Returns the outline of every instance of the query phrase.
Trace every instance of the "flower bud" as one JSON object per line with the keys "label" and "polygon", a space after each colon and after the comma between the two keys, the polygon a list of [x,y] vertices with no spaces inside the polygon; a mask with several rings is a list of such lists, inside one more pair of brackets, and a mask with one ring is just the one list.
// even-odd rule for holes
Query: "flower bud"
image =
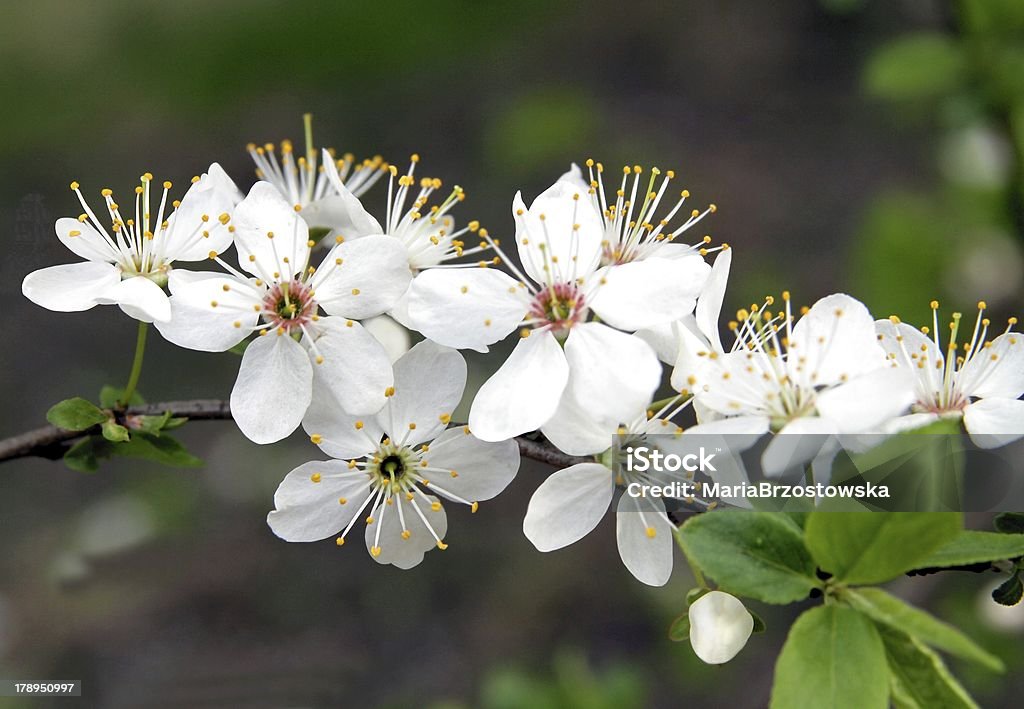
{"label": "flower bud", "polygon": [[738,598],[720,591],[712,591],[698,598],[690,607],[688,613],[690,624],[689,638],[695,654],[707,664],[721,664],[727,662],[737,655],[747,642],[753,630],[753,618]]}

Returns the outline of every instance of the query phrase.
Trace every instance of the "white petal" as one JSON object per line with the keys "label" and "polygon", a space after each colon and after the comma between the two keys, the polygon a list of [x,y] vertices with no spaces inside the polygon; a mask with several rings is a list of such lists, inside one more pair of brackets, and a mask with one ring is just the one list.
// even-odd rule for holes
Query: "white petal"
{"label": "white petal", "polygon": [[[661,517],[665,514],[664,503],[658,498],[635,498],[623,493],[619,500],[616,517],[616,538],[620,556],[627,569],[641,582],[651,586],[663,586],[671,576],[673,564],[673,537],[670,529]],[[637,510],[640,503],[643,515]]]}
{"label": "white petal", "polygon": [[29,300],[47,309],[60,312],[75,312],[87,310],[101,302],[105,294],[120,283],[120,272],[116,267],[110,264],[98,262],[84,262],[50,267],[35,271],[27,275],[23,281],[22,292]]}
{"label": "white petal", "polygon": [[373,416],[346,414],[329,388],[314,386],[312,400],[302,420],[303,429],[315,440],[318,447],[333,458],[342,459],[353,459],[365,457],[376,451],[384,433]]}
{"label": "white petal", "polygon": [[261,294],[266,289],[256,289],[247,282],[231,276],[217,273],[176,270],[169,275],[171,317],[168,322],[157,322],[156,326],[165,339],[179,346],[202,351],[221,352],[233,347],[250,334],[260,317],[256,308],[262,306]]}
{"label": "white petal", "polygon": [[335,402],[345,413],[372,415],[382,408],[386,400],[385,391],[394,384],[392,365],[388,356],[382,345],[357,322],[335,317],[321,318],[318,324],[321,333],[315,341],[315,351],[311,347],[310,357],[323,356],[323,362],[313,366],[314,386],[324,395],[334,397]]}
{"label": "white petal", "polygon": [[990,397],[968,405],[964,411],[964,424],[973,442],[981,448],[989,449],[1003,446],[1024,436],[1024,400]]}
{"label": "white petal", "polygon": [[930,413],[917,413],[897,417],[886,423],[881,429],[882,433],[893,434],[915,430],[939,421],[941,418],[938,414]]}
{"label": "white petal", "polygon": [[570,169],[559,177],[559,181],[568,183],[571,187],[579,192],[581,196],[587,193],[590,188],[590,186],[583,176],[581,168],[575,163],[571,163]]}
{"label": "white petal", "polygon": [[277,442],[292,433],[299,424],[311,400],[313,373],[309,358],[304,348],[289,336],[270,333],[255,340],[246,348],[230,400],[231,414],[242,433],[252,441],[263,444]]}
{"label": "white petal", "polygon": [[884,351],[878,344],[873,318],[862,303],[845,294],[834,294],[821,299],[794,326],[789,342],[788,370],[792,380],[816,386],[840,382],[844,377],[851,378],[886,364]]}
{"label": "white petal", "polygon": [[236,208],[231,222],[235,228],[234,237],[240,266],[250,273],[268,282],[289,280],[297,273],[305,269],[309,257],[308,226],[272,184],[261,181],[255,183],[246,197]]}
{"label": "white petal", "polygon": [[914,400],[914,377],[908,369],[903,367],[886,367],[852,379],[846,383],[820,392],[816,400],[816,407],[820,416],[831,420],[840,433],[862,433],[878,429],[887,421],[906,412]]}
{"label": "white petal", "polygon": [[607,323],[618,328],[631,331],[673,321],[693,312],[697,296],[707,279],[711,269],[698,255],[678,260],[652,258],[604,268],[594,273],[588,284],[594,293],[589,305]]}
{"label": "white petal", "polygon": [[174,261],[199,261],[207,259],[211,251],[220,253],[231,245],[232,237],[226,223],[219,219],[226,214],[230,215],[243,196],[235,184],[218,163],[212,163],[207,173],[203,174],[198,181],[192,184],[182,199],[179,206],[168,219],[167,243],[164,248],[168,259]]}
{"label": "white petal", "polygon": [[472,349],[486,353],[487,346],[502,339],[518,326],[527,312],[528,296],[524,286],[499,270],[488,268],[467,269],[429,269],[420,273],[413,281],[409,291],[408,310],[412,326],[427,337],[441,344],[462,349]]}
{"label": "white petal", "polygon": [[159,286],[144,276],[136,276],[122,280],[109,289],[98,302],[105,303],[116,303],[129,316],[144,322],[164,322],[171,319],[171,308],[168,296]]}
{"label": "white petal", "polygon": [[[378,563],[390,564],[403,569],[413,568],[421,562],[425,553],[436,546],[436,540],[411,503],[400,494],[392,497],[392,505],[382,504],[374,514],[374,522],[366,526],[365,539],[367,548]],[[428,495],[429,503],[417,495],[414,499],[415,504],[426,519],[435,534],[442,540],[447,532],[447,519],[443,505],[434,510],[432,504],[438,498]],[[379,546],[379,554],[372,554],[376,541]],[[402,531],[409,531],[408,538],[403,538]],[[379,538],[377,534],[377,525],[381,525]],[[402,507],[402,515],[398,514],[399,503]],[[401,523],[404,517],[404,530]]]}
{"label": "white petal", "polygon": [[652,347],[660,360],[669,364],[674,362],[678,354],[677,333],[678,324],[673,322],[660,324],[652,327],[639,329],[634,334]]}
{"label": "white petal", "polygon": [[688,319],[682,319],[675,328],[675,356],[671,378],[671,384],[674,390],[679,391],[686,390],[691,392],[698,391],[701,387],[700,377],[706,372],[705,358],[697,353],[704,353],[705,357],[709,352],[723,353],[720,349],[714,349],[704,335],[698,332],[695,321],[692,328]]}
{"label": "white petal", "polygon": [[537,197],[527,210],[520,193],[516,194],[512,206],[513,216],[516,222],[516,240],[521,262],[527,275],[540,284],[568,282],[593,272],[600,260],[604,230],[602,217],[587,193],[571,180],[559,180]]}
{"label": "white petal", "polygon": [[320,540],[338,533],[349,523],[370,492],[369,479],[365,472],[349,469],[345,460],[310,461],[292,470],[283,480],[274,495],[275,509],[268,514],[267,521],[275,535],[289,542],[308,542]]}
{"label": "white petal", "polygon": [[761,416],[736,416],[699,424],[685,429],[683,436],[699,435],[714,436],[723,436],[728,441],[730,449],[740,451],[745,450],[754,445],[760,437],[768,433],[770,425],[769,418]]}
{"label": "white petal", "polygon": [[77,255],[89,261],[114,262],[119,261],[120,255],[110,244],[91,224],[72,218],[60,218],[55,224],[55,232],[61,242],[70,250]]}
{"label": "white petal", "polygon": [[762,467],[766,476],[778,476],[787,471],[805,465],[811,461],[825,448],[831,445],[835,440],[834,436],[837,432],[836,424],[832,420],[815,417],[806,417],[791,420],[773,438],[766,448],[762,457]]}
{"label": "white petal", "polygon": [[569,455],[591,455],[601,453],[611,448],[619,424],[599,421],[594,418],[585,407],[581,406],[572,393],[573,374],[570,369],[569,381],[554,414],[541,428],[542,433],[552,444]]}
{"label": "white petal", "polygon": [[379,315],[391,308],[407,290],[412,277],[408,267],[406,250],[396,238],[385,236],[367,236],[336,245],[325,257],[323,262],[311,281],[317,300],[329,314],[359,319]]}
{"label": "white petal", "polygon": [[556,550],[578,541],[595,527],[607,511],[614,492],[613,472],[608,468],[596,463],[580,463],[559,471],[548,477],[535,492],[531,499],[523,525],[524,533],[537,549],[543,552]]}
{"label": "white petal", "polygon": [[713,351],[719,352],[723,351],[719,333],[719,321],[732,260],[732,248],[724,248],[718,252],[712,267],[710,275],[698,300],[695,313],[697,325],[704,336],[709,339]]}
{"label": "white petal", "polygon": [[409,350],[411,342],[409,331],[403,326],[387,315],[382,315],[362,321],[363,327],[380,342],[388,354],[390,360],[394,362]]}
{"label": "white petal", "polygon": [[[383,234],[383,230],[378,221],[366,211],[361,202],[344,184],[340,177],[333,157],[325,149],[322,154],[322,160],[326,176],[337,194],[318,201],[306,208],[303,213],[309,223],[315,226],[332,228],[327,238],[337,235],[347,239],[376,234]],[[314,214],[307,216],[305,212],[314,206]]]}
{"label": "white petal", "polygon": [[520,465],[520,456],[517,443],[513,440],[497,442],[483,442],[460,427],[446,430],[431,443],[427,455],[430,467],[455,471],[456,477],[441,475],[431,481],[431,489],[436,485],[468,501],[473,502],[491,499],[503,491],[515,477]]}
{"label": "white petal", "polygon": [[601,422],[619,423],[630,420],[649,403],[660,382],[661,365],[651,347],[638,338],[618,331],[599,323],[585,323],[572,327],[565,346],[565,356],[573,373],[573,394],[579,403]]}
{"label": "white petal", "polygon": [[432,439],[445,428],[462,397],[466,382],[467,369],[464,357],[455,350],[424,339],[394,364],[394,392],[377,416],[377,420],[393,440],[405,440],[407,445],[413,446]]}
{"label": "white petal", "polygon": [[568,378],[569,366],[558,342],[549,332],[537,332],[521,339],[505,363],[479,390],[471,406],[469,424],[475,436],[486,441],[501,441],[539,428],[549,420],[557,408]]}
{"label": "white petal", "polygon": [[1019,398],[1024,392],[1024,334],[1016,332],[1007,332],[995,338],[990,345],[973,355],[957,376],[958,383],[965,394],[976,398],[997,397],[1011,399]]}
{"label": "white petal", "polygon": [[690,624],[690,641],[696,655],[704,662],[710,664],[723,664],[735,657],[746,644],[753,630],[753,618],[738,599],[731,595],[721,591],[712,591],[697,599],[690,607],[688,613]]}

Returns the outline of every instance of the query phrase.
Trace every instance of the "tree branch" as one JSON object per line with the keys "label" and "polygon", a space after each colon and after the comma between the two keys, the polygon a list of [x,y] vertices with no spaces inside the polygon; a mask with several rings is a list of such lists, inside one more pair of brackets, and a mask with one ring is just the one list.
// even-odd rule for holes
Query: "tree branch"
{"label": "tree branch", "polygon": [[[73,443],[84,436],[99,433],[99,426],[83,431],[71,431],[51,426],[44,426],[10,438],[0,440],[0,462],[27,457],[40,457],[52,460],[59,460]],[[228,402],[222,400],[205,399],[201,400],[173,401],[134,406],[122,412],[115,412],[120,423],[134,416],[151,415],[158,416],[169,412],[174,416],[186,417],[192,421],[213,420],[228,420],[232,419]],[[522,456],[557,467],[567,467],[590,459],[566,455],[549,444],[523,437],[516,438]]]}

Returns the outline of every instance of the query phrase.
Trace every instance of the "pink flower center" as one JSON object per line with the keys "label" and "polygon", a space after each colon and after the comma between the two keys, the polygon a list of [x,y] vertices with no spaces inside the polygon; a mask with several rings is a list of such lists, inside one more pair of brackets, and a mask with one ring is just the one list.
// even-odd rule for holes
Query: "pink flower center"
{"label": "pink flower center", "polygon": [[568,331],[572,326],[584,320],[587,314],[587,309],[583,295],[574,283],[561,283],[547,287],[536,295],[530,307],[529,317],[535,321],[534,328],[550,327],[553,333],[558,334]]}
{"label": "pink flower center", "polygon": [[275,328],[282,328],[289,332],[311,322],[317,311],[317,305],[313,297],[312,289],[307,285],[298,281],[277,284],[267,292],[263,300],[263,315],[265,320]]}

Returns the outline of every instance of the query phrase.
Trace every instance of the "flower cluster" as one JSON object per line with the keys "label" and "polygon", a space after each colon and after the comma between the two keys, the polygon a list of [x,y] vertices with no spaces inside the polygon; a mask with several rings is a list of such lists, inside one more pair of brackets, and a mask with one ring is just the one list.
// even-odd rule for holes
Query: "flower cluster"
{"label": "flower cluster", "polygon": [[[672,483],[670,473],[625,472],[613,463],[613,441],[681,440],[692,434],[773,436],[762,457],[769,475],[796,464],[828,462],[828,452],[805,444],[805,434],[893,434],[946,419],[960,421],[979,446],[994,447],[1024,436],[1024,338],[1009,325],[996,337],[982,302],[969,337],[962,337],[961,314],[953,313],[944,350],[936,302],[932,324],[918,330],[894,317],[877,321],[853,296],[834,293],[795,313],[788,292],[742,310],[728,325],[733,342],[724,344],[718,328],[734,251],[691,232],[717,207],[690,208],[690,192],[676,189],[674,173],[628,165],[610,184],[599,161],[573,167],[529,203],[517,192],[511,202],[512,249],[474,221],[455,222],[465,191],[419,173],[420,157],[413,155],[404,171],[378,157],[361,161],[313,147],[307,124],[306,152],[296,159],[291,142],[249,146],[259,179],[244,196],[216,162],[175,202],[167,181],[158,200],[147,172],[135,188],[134,210],[119,205],[110,189],[102,190],[105,212],[99,217],[72,182],[84,213],[56,221],[57,238],[85,262],[44,268],[25,277],[23,293],[51,311],[77,311],[113,303],[181,347],[209,352],[243,351],[229,405],[240,432],[258,444],[278,442],[301,426],[329,459],[304,463],[288,473],[276,493],[267,524],[288,542],[335,538],[339,546],[362,518],[367,549],[376,561],[410,569],[432,548],[447,548],[444,500],[476,508],[508,487],[520,466],[516,437],[536,430],[566,455],[588,458],[549,476],[533,494],[522,527],[529,541],[545,553],[575,543],[598,525],[617,494],[631,484]],[[619,494],[616,519],[617,548],[627,569],[644,584],[663,585],[672,574],[675,521],[664,500]],[[690,608],[693,646],[708,663],[730,659],[750,635],[751,617],[733,597],[714,591]],[[466,387],[467,365],[458,349],[485,352],[508,337],[516,340],[511,352],[468,402],[468,426],[452,422]],[[387,183],[382,213],[363,203],[375,183]],[[209,261],[210,270],[182,270],[182,262]],[[731,641],[707,629],[725,621]],[[408,330],[424,338],[409,350]],[[696,423],[684,431],[683,413]]]}

